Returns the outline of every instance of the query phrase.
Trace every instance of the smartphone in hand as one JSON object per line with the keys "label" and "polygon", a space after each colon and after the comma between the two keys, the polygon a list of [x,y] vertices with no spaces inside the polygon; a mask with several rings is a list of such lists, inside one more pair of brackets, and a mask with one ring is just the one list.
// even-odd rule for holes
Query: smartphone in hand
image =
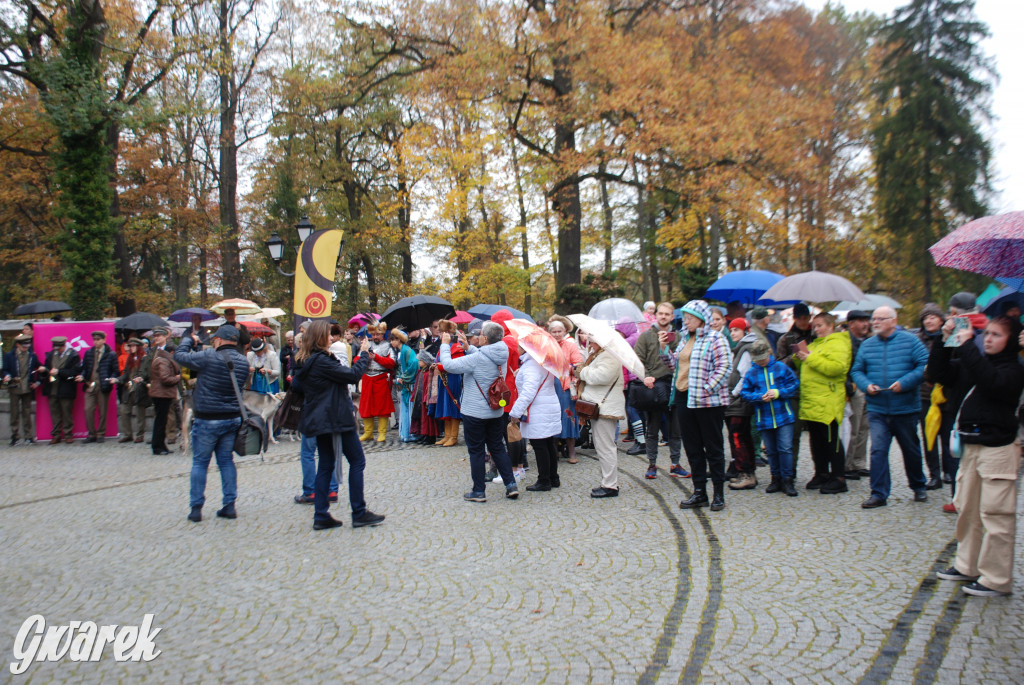
{"label": "smartphone in hand", "polygon": [[954,348],[961,346],[961,342],[959,338],[959,333],[970,328],[970,324],[969,317],[964,315],[958,315],[954,317],[954,328],[945,342],[943,346]]}

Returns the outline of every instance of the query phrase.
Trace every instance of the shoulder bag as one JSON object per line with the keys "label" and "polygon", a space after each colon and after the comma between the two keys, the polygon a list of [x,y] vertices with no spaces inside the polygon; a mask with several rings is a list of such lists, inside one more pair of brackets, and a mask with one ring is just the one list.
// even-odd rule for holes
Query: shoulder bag
{"label": "shoulder bag", "polygon": [[474,373],[474,380],[479,390],[486,400],[490,409],[494,410],[498,409],[502,409],[507,406],[511,398],[511,392],[504,380],[505,374],[499,365],[499,375],[489,386],[486,393],[477,381]]}
{"label": "shoulder bag", "polygon": [[257,413],[249,413],[244,404],[234,372],[234,362],[224,353],[223,355],[226,363],[231,381],[240,409],[242,421],[236,434],[233,449],[239,456],[249,456],[261,453],[267,448],[268,433],[266,421]]}
{"label": "shoulder bag", "polygon": [[[577,416],[581,422],[597,419],[600,413],[600,404],[606,400],[610,393],[617,383],[617,379],[609,387],[600,403],[598,403],[577,399],[575,407]],[[582,396],[582,389],[579,394]]]}

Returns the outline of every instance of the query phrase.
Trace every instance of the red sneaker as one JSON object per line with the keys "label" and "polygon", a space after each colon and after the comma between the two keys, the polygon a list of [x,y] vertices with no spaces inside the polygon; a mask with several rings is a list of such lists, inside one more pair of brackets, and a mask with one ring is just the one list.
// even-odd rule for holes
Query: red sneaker
{"label": "red sneaker", "polygon": [[942,506],[942,510],[946,513],[950,513],[954,514],[958,513],[954,504],[952,503],[947,503]]}

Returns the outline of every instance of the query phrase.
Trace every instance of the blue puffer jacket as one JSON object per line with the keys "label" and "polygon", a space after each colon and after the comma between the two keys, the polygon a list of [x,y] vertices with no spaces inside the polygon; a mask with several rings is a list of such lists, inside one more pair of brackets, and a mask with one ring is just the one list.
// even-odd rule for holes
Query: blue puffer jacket
{"label": "blue puffer jacket", "polygon": [[244,386],[249,374],[248,361],[234,345],[221,346],[220,352],[209,347],[197,352],[191,351],[194,343],[191,337],[183,337],[174,354],[174,360],[181,365],[201,372],[193,394],[193,402],[196,418],[214,420],[241,416],[239,404],[230,377],[225,357],[234,362],[234,373],[240,391]]}
{"label": "blue puffer jacket", "polygon": [[[921,412],[921,406],[918,388],[922,381],[929,354],[919,339],[906,331],[897,330],[888,338],[876,335],[862,342],[853,363],[850,376],[859,389],[867,393],[867,387],[872,384],[879,386],[883,390],[875,395],[866,394],[867,412],[889,415],[901,415]],[[902,390],[898,394],[887,389],[898,380]]]}
{"label": "blue puffer jacket", "polygon": [[504,373],[509,353],[508,347],[503,340],[479,348],[469,347],[465,356],[452,359],[449,345],[442,345],[440,349],[440,363],[449,374],[462,374],[464,378],[462,394],[459,404],[461,413],[474,418],[483,419],[499,418],[504,410],[490,408],[486,396],[489,386],[498,377],[499,369]]}
{"label": "blue puffer jacket", "polygon": [[[799,381],[790,367],[771,356],[768,365],[764,367],[754,363],[743,377],[740,396],[754,408],[754,422],[758,430],[767,430],[794,423],[796,418],[788,400],[796,395],[799,388]],[[761,397],[769,390],[779,390],[779,398],[768,402],[762,401]]]}

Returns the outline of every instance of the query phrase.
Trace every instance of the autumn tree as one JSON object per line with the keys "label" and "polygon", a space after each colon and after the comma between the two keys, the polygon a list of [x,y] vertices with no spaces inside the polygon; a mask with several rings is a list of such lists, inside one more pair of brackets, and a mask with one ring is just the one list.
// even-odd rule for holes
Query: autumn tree
{"label": "autumn tree", "polygon": [[885,53],[876,87],[882,116],[874,131],[877,208],[882,227],[896,239],[898,261],[921,278],[923,300],[931,301],[936,284],[932,263],[926,249],[962,221],[985,215],[992,149],[979,127],[989,116],[987,107],[993,69],[980,50],[979,41],[988,36],[987,27],[975,18],[973,0],[915,0],[896,10],[882,31]]}

